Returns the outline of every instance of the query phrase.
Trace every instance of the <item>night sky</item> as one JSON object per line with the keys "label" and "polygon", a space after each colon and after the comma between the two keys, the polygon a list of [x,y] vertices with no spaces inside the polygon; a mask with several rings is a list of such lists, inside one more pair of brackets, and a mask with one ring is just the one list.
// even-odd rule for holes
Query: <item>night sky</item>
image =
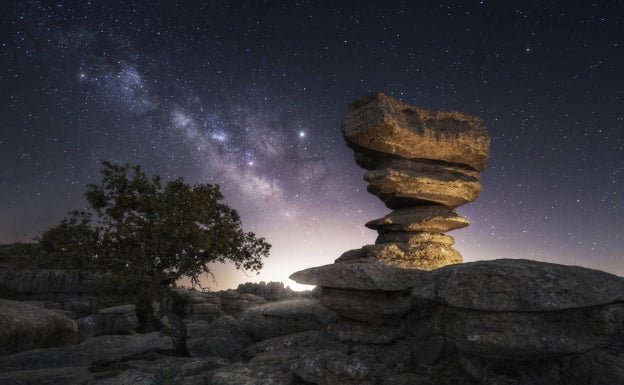
{"label": "night sky", "polygon": [[374,242],[376,235],[363,224],[390,212],[378,198],[366,192],[366,184],[339,130],[350,101],[378,90],[421,108],[458,110],[483,117],[492,140],[490,157],[482,176],[483,192],[477,201],[457,209],[472,222],[468,228],[449,232],[466,261],[501,258],[523,258],[586,266],[624,276],[624,3],[619,1],[205,1],[27,1],[3,3],[0,36],[0,243],[28,241],[61,220],[69,210],[86,207],[85,184],[99,181],[100,160],[142,165],[147,172],[160,174],[166,179],[182,176],[190,183],[220,183],[227,202],[241,213],[244,229],[265,237],[274,246],[260,276],[217,265],[212,288],[231,288],[244,281],[281,281],[296,288],[286,277],[299,269],[330,263],[344,251]]}

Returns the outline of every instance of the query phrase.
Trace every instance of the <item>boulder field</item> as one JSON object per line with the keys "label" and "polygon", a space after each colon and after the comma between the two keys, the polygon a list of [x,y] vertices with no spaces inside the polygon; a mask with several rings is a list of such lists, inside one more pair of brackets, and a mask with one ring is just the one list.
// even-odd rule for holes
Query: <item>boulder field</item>
{"label": "boulder field", "polygon": [[[186,354],[176,352],[174,337],[157,333],[96,336],[76,345],[78,334],[77,325],[69,322],[70,338],[46,347],[13,353],[7,351],[0,358],[0,384],[210,384],[231,385],[254,384],[277,385],[332,384],[375,385],[432,384],[603,385],[624,383],[624,278],[587,268],[526,260],[504,259],[451,265],[430,271],[397,268],[370,258],[316,267],[294,273],[291,277],[299,283],[319,285],[320,299],[296,299],[260,304],[246,309],[236,316],[222,315],[211,321],[187,319],[185,323]],[[100,313],[119,314],[122,320],[127,320],[128,306]],[[8,312],[0,313],[0,324],[7,325]],[[42,310],[26,304],[32,315]]]}

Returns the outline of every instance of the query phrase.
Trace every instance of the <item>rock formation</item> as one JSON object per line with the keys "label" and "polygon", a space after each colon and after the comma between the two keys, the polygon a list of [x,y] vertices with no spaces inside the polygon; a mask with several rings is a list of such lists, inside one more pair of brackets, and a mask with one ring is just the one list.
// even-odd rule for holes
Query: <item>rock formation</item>
{"label": "rock formation", "polygon": [[47,348],[76,343],[79,338],[79,329],[75,321],[56,311],[43,308],[27,303],[0,299],[0,356],[40,347]]}
{"label": "rock formation", "polygon": [[132,304],[127,305],[122,305],[108,308],[100,309],[97,314],[93,314],[86,317],[81,318],[77,320],[81,341],[91,338],[95,336],[117,334],[122,334],[132,332],[139,327],[139,321],[136,312],[136,306]]}
{"label": "rock formation", "polygon": [[461,254],[452,248],[455,239],[443,233],[466,226],[469,222],[454,211],[457,207],[475,200],[480,193],[479,172],[483,170],[488,157],[490,141],[483,122],[479,117],[450,111],[431,111],[411,106],[380,93],[376,93],[354,101],[349,107],[350,111],[342,124],[342,131],[347,144],[354,150],[356,163],[367,170],[363,178],[369,183],[368,191],[379,197],[393,212],[383,218],[370,221],[366,226],[379,232],[376,244],[346,252],[337,261],[372,257],[386,264],[404,268],[430,270],[450,264],[462,262]]}
{"label": "rock formation", "polygon": [[[436,383],[434,372],[451,370],[467,383],[492,384],[498,383],[521,384],[602,384],[611,379],[624,380],[624,315],[624,279],[601,271],[527,260],[495,260],[453,265],[430,271],[397,268],[380,263],[373,258],[306,269],[290,276],[298,283],[322,285],[321,303],[338,314],[340,319],[327,326],[327,332],[337,340],[363,350],[376,346],[382,351],[409,341],[408,353],[412,358],[404,375],[424,375],[420,371],[426,366],[429,379],[422,384]],[[402,374],[384,365],[382,359],[363,359],[363,364],[371,375],[366,378],[371,382],[358,382],[358,378],[342,378],[340,383],[388,383],[381,378],[372,380],[373,373]],[[318,371],[326,351],[307,354]],[[331,383],[328,375],[310,382],[317,384]]]}

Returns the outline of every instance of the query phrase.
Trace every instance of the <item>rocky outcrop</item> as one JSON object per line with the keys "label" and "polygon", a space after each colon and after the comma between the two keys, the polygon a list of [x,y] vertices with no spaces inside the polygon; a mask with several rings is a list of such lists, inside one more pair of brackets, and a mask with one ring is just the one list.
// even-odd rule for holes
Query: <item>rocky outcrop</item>
{"label": "rocky outcrop", "polygon": [[342,124],[342,131],[347,144],[354,150],[356,163],[367,170],[363,178],[369,183],[368,191],[378,196],[393,212],[386,217],[369,222],[367,226],[380,232],[375,244],[346,252],[336,262],[341,262],[361,258],[374,258],[384,263],[397,267],[430,270],[443,266],[462,262],[461,254],[453,249],[454,239],[443,232],[467,226],[469,222],[454,211],[457,207],[475,200],[480,193],[479,171],[483,170],[489,151],[490,140],[482,120],[475,116],[449,111],[431,111],[411,106],[380,93],[376,93],[354,101],[349,107],[349,112]]}
{"label": "rocky outcrop", "polygon": [[94,381],[90,385],[175,385],[205,385],[205,381],[201,373],[228,365],[230,362],[222,358],[209,356],[210,357],[165,357],[159,358],[153,361],[145,360],[134,360],[125,362],[129,369],[114,376]]}
{"label": "rocky outcrop", "polygon": [[252,294],[240,294],[233,290],[228,290],[220,293],[220,298],[221,308],[223,312],[236,318],[240,317],[244,311],[252,307],[266,303],[266,299]]}
{"label": "rocky outcrop", "polygon": [[187,331],[187,339],[186,344],[189,355],[196,357],[201,356],[216,356],[228,359],[237,359],[241,354],[244,348],[251,344],[251,339],[245,334],[237,320],[231,316],[226,315],[221,317],[210,323],[203,321],[192,322],[186,325]]}
{"label": "rocky outcrop", "polygon": [[[623,383],[624,377],[624,278],[591,269],[524,260],[496,260],[453,265],[430,271],[395,268],[371,258],[310,268],[292,275],[300,283],[320,285],[321,296],[319,302],[309,299],[269,303],[252,307],[243,312],[239,322],[231,316],[223,316],[212,322],[186,320],[187,352],[198,357],[165,357],[154,352],[172,352],[173,339],[157,334],[94,337],[78,345],[28,351],[0,357],[0,384],[64,383],[69,384],[211,384],[234,385],[250,383],[301,385],[307,384],[392,385],[432,384],[597,385]],[[247,333],[253,334],[258,341],[252,345]],[[290,334],[265,339],[281,331]],[[300,327],[314,329],[295,333]]]}
{"label": "rocky outcrop", "polygon": [[[410,340],[411,357],[419,356],[420,365],[432,366],[424,383],[435,383],[436,371],[450,370],[467,381],[490,384],[498,383],[512,372],[513,384],[528,384],[525,371],[532,366],[541,368],[544,384],[581,384],[580,378],[596,384],[624,381],[624,372],[619,369],[624,357],[624,278],[596,270],[534,261],[509,259],[458,264],[430,271],[394,268],[370,258],[302,270],[290,276],[298,283],[322,285],[320,302],[338,314],[339,318],[325,330],[335,339],[363,351],[377,345],[389,346]],[[310,354],[292,369],[308,381],[317,384],[342,383],[387,383],[373,378],[380,369],[379,357],[343,355],[333,353]],[[339,363],[343,369],[329,370],[327,366]],[[347,377],[338,379],[331,374],[319,375],[340,372]],[[413,370],[419,366],[413,362],[405,365]],[[600,380],[591,377],[592,372],[600,373]],[[505,374],[499,371],[500,366],[506,368]],[[579,362],[578,366],[571,367],[571,362]],[[402,373],[393,369],[393,376]]]}
{"label": "rocky outcrop", "polygon": [[221,303],[219,298],[215,295],[211,293],[201,292],[179,288],[175,288],[171,291],[178,297],[182,305],[182,318],[191,321],[202,321],[211,322],[220,317],[224,314],[221,309]]}
{"label": "rocky outcrop", "polygon": [[590,269],[525,260],[496,260],[470,263],[443,268],[431,274],[434,290],[431,283],[415,286],[411,294],[417,303],[429,303],[434,305],[414,311],[408,329],[417,336],[425,332],[421,327],[430,329],[425,333],[445,335],[449,343],[462,352],[477,356],[525,360],[529,359],[577,354],[624,342],[624,279],[604,272]]}
{"label": "rocky outcrop", "polygon": [[80,332],[80,340],[82,341],[96,336],[108,334],[122,334],[133,331],[139,327],[139,321],[136,313],[136,309],[135,305],[130,304],[101,309],[97,313],[77,320]]}
{"label": "rocky outcrop", "polygon": [[85,284],[87,279],[85,275],[76,271],[44,269],[33,270],[15,271],[8,269],[0,269],[0,290],[7,292],[26,294],[67,293],[75,294],[80,293],[85,293],[89,291]]}
{"label": "rocky outcrop", "polygon": [[91,283],[91,277],[88,273],[74,271],[50,269],[40,269],[17,271],[7,268],[0,268],[0,296],[15,300],[41,303],[46,308],[62,310],[72,318],[83,317],[98,311],[98,301]]}
{"label": "rocky outcrop", "polygon": [[76,345],[43,349],[38,349],[26,351],[11,355],[0,357],[0,373],[68,367],[90,366],[96,363],[100,365],[128,359],[138,355],[156,351],[165,352],[173,349],[173,342],[171,338],[155,332],[148,334],[122,335],[98,336]]}
{"label": "rocky outcrop", "polygon": [[75,321],[55,311],[20,302],[0,299],[0,356],[32,349],[54,347],[75,344],[78,340],[78,327]]}
{"label": "rocky outcrop", "polygon": [[243,329],[253,340],[258,341],[266,340],[271,338],[313,330],[321,330],[337,316],[325,307],[319,304],[318,300],[312,299],[294,299],[260,305],[249,309],[242,314],[241,321],[241,325]]}
{"label": "rocky outcrop", "polygon": [[239,294],[252,294],[264,298],[268,301],[280,301],[295,298],[299,298],[305,295],[305,293],[294,291],[289,287],[285,287],[283,282],[246,282],[238,286],[236,290]]}

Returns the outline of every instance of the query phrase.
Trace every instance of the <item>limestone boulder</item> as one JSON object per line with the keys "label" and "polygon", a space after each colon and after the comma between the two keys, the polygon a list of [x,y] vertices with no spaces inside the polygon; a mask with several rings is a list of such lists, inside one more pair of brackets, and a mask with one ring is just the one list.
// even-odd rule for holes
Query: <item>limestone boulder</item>
{"label": "limestone boulder", "polygon": [[360,249],[353,250],[346,252],[337,259],[336,262],[353,262],[362,259],[373,259],[389,266],[406,269],[431,270],[453,264],[457,264],[463,261],[461,254],[447,244],[423,242],[418,244],[400,243],[394,243],[390,242],[364,246]]}
{"label": "limestone boulder", "polygon": [[[358,259],[343,263],[330,264],[302,270],[292,274],[289,278],[300,284],[315,285],[326,287],[359,290],[388,291],[400,291],[413,288],[417,285],[424,288],[424,282],[432,282],[428,273],[423,271],[402,269],[386,265],[372,259]],[[429,296],[435,296],[431,292]],[[430,285],[432,290],[436,289]]]}
{"label": "limestone boulder", "polygon": [[88,288],[85,284],[86,277],[77,272],[73,271],[49,269],[39,269],[33,270],[15,271],[7,269],[0,269],[0,291],[10,292],[24,294],[68,293],[72,294],[88,292]]}
{"label": "limestone boulder", "polygon": [[249,309],[243,313],[240,322],[243,330],[255,341],[260,341],[280,336],[321,329],[327,324],[336,318],[336,314],[326,308],[315,299],[293,299],[260,305]]}
{"label": "limestone boulder", "polygon": [[[243,356],[247,361],[259,354],[269,352],[283,350],[287,350],[298,347],[309,343],[312,341],[322,338],[325,334],[321,331],[313,330],[275,337],[256,342],[246,348]],[[325,336],[323,343],[325,345],[337,344],[337,342]]]}
{"label": "limestone boulder", "polygon": [[444,267],[430,273],[435,289],[431,289],[431,281],[415,286],[411,293],[415,305],[406,322],[408,333],[415,335],[444,335],[449,345],[471,356],[515,360],[528,360],[538,358],[550,358],[581,353],[624,342],[624,278],[603,272],[580,267],[525,260],[504,259],[500,260],[476,262]]}
{"label": "limestone boulder", "polygon": [[375,242],[376,244],[391,243],[402,243],[414,246],[425,243],[433,243],[452,246],[455,242],[454,238],[445,234],[422,231],[393,231],[379,234]]}
{"label": "limestone boulder", "polygon": [[246,310],[255,306],[266,303],[266,299],[252,294],[245,293],[241,294],[233,290],[228,290],[220,294],[221,310],[227,315],[238,317]]}
{"label": "limestone boulder", "polygon": [[435,309],[425,323],[409,322],[406,327],[416,334],[428,329],[428,333],[444,335],[448,344],[460,351],[469,355],[493,359],[526,360],[541,358],[546,359],[581,353],[612,345],[617,342],[624,342],[624,304],[616,304],[587,309],[576,309],[564,311],[529,312],[493,311],[479,311],[455,308],[446,306]]}
{"label": "limestone boulder", "polygon": [[382,218],[373,220],[366,223],[366,227],[376,230],[383,234],[389,232],[427,232],[440,233],[468,226],[468,220],[460,216],[453,210],[441,205],[420,205],[407,208],[396,210]]}
{"label": "limestone boulder", "polygon": [[30,370],[40,370],[52,368],[73,367],[88,367],[96,363],[101,365],[126,360],[134,356],[151,352],[167,352],[173,349],[174,344],[171,338],[156,332],[148,334],[120,335],[111,335],[94,337],[79,344],[45,349],[37,349],[25,351],[10,355],[0,357],[0,372],[10,372]]}
{"label": "limestone boulder", "polygon": [[223,368],[214,370],[203,375],[203,384],[224,385],[256,384],[277,385],[302,385],[307,384],[290,369],[291,364],[307,352],[327,350],[346,352],[347,346],[336,341],[323,333],[316,331],[310,331],[270,339],[251,345],[245,350],[248,360],[243,363],[236,363]]}
{"label": "limestone boulder", "polygon": [[410,342],[402,340],[392,343],[379,345],[357,344],[344,344],[347,349],[332,348],[309,349],[298,358],[293,360],[290,369],[299,376],[310,383],[327,385],[340,384],[380,384],[390,377],[402,374],[414,365],[414,348]]}
{"label": "limestone boulder", "polygon": [[133,331],[139,327],[139,321],[136,313],[136,309],[135,305],[129,304],[101,309],[95,314],[77,320],[80,332],[80,337],[81,341],[100,335],[111,334],[124,334]]}
{"label": "limestone boulder", "polygon": [[624,278],[601,271],[580,267],[520,259],[500,259],[496,260],[474,262],[448,266],[432,272],[436,287],[435,296],[431,297],[432,292],[428,283],[415,287],[412,295],[417,298],[431,300],[454,307],[478,310],[497,311],[517,311],[532,312],[587,308],[619,302],[624,302]]}
{"label": "limestone boulder", "polygon": [[599,349],[584,353],[565,356],[558,359],[547,359],[539,358],[523,361],[495,360],[471,356],[463,356],[459,358],[460,367],[478,384],[515,384],[522,385],[545,384],[568,385],[591,385],[620,384],[624,383],[624,356],[619,356],[607,350]]}
{"label": "limestone boulder", "polygon": [[[171,289],[174,302],[181,302],[182,306],[182,314],[179,315],[184,319],[191,321],[198,321],[202,320],[207,322],[211,322],[225,314],[221,310],[221,302],[218,296],[212,293],[202,292],[180,288]],[[162,314],[165,308],[173,312],[173,304],[170,300],[169,303],[161,304],[156,304]],[[180,303],[176,304],[180,307]]]}
{"label": "limestone boulder", "polygon": [[32,349],[71,345],[78,342],[79,334],[78,326],[75,321],[56,311],[46,309],[22,302],[0,299],[0,355],[4,355]]}
{"label": "limestone boulder", "polygon": [[340,352],[324,351],[307,354],[297,360],[291,365],[291,369],[299,376],[310,383],[321,385],[332,385],[336,384],[355,385],[372,385],[376,382],[371,378],[374,369],[370,363],[358,357]]}
{"label": "limestone boulder", "polygon": [[170,384],[181,385],[205,385],[205,380],[202,374],[211,370],[229,365],[227,360],[216,357],[164,357],[153,361],[141,360],[133,360],[124,362],[124,367],[128,367],[128,369],[114,376],[98,376],[103,378],[89,383],[89,385],[166,385]]}
{"label": "limestone boulder", "polygon": [[328,287],[324,287],[321,294],[320,303],[326,307],[337,313],[342,317],[347,319],[365,322],[369,324],[381,324],[399,320],[403,316],[411,309],[411,300],[408,291],[369,291],[345,289],[340,289]]}
{"label": "limestone boulder", "polygon": [[381,93],[375,93],[357,100],[350,104],[348,114],[341,126],[347,144],[356,151],[363,149],[368,151],[391,154],[408,159],[430,159],[465,165],[477,171],[482,171],[489,154],[490,140],[482,120],[478,117],[453,111],[431,111],[411,106]]}
{"label": "limestone boulder", "polygon": [[429,166],[410,170],[396,169],[378,169],[365,172],[364,179],[369,183],[367,190],[381,199],[388,208],[395,209],[426,203],[435,203],[454,208],[476,200],[482,190],[476,171],[440,166],[436,168]]}
{"label": "limestone boulder", "polygon": [[190,304],[186,304],[183,309],[183,318],[187,320],[194,321],[205,320],[203,321],[211,322],[216,319],[223,315],[220,305],[209,303],[192,303]]}
{"label": "limestone boulder", "polygon": [[401,324],[381,324],[377,325],[363,322],[346,319],[340,319],[328,326],[327,333],[337,340],[346,343],[355,343],[379,345],[387,344],[395,342],[405,333],[405,327]]}
{"label": "limestone boulder", "polygon": [[231,316],[225,316],[221,317],[210,323],[203,321],[192,322],[186,325],[187,335],[186,345],[189,355],[194,357],[211,356],[216,356],[228,359],[237,359],[242,353],[244,348],[251,344],[251,340],[243,330],[237,320]]}
{"label": "limestone boulder", "polygon": [[0,372],[0,385],[81,385],[92,384],[95,379],[95,374],[86,366],[72,366],[66,367],[55,367],[49,368],[18,371]]}

